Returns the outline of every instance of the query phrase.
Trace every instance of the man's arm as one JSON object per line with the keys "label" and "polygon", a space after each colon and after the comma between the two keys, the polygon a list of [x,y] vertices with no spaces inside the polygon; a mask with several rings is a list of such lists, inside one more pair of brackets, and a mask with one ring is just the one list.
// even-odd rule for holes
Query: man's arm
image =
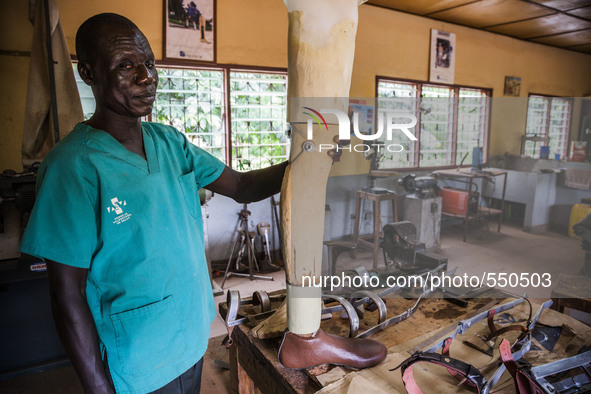
{"label": "man's arm", "polygon": [[47,265],[50,287],[52,310],[58,334],[63,345],[80,379],[86,393],[114,393],[107,379],[101,357],[96,329],[86,298],[86,282],[88,270],[74,267],[47,260]]}
{"label": "man's arm", "polygon": [[288,162],[283,163],[262,169],[242,173],[226,167],[220,176],[205,188],[212,191],[229,197],[240,203],[248,203],[262,200],[275,194],[280,191],[284,173],[287,166]]}

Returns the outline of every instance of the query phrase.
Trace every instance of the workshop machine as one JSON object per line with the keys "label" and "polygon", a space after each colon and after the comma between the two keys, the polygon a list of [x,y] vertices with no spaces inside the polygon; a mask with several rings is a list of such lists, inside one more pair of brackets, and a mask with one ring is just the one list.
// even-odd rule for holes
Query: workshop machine
{"label": "workshop machine", "polygon": [[413,223],[416,228],[416,233],[420,241],[424,243],[426,248],[430,248],[439,245],[441,222],[442,198],[438,196],[439,189],[436,178],[432,176],[422,176],[418,177],[414,174],[409,174],[401,178],[398,182],[408,194],[405,196],[404,205],[404,220]]}
{"label": "workshop machine", "polygon": [[431,176],[426,176],[416,177],[416,174],[408,174],[398,180],[398,184],[402,186],[407,193],[416,195],[419,198],[431,198],[437,196],[438,187],[436,178]]}
{"label": "workshop machine", "polygon": [[36,174],[33,170],[20,173],[10,170],[5,170],[0,176],[0,261],[6,260],[17,259],[21,256],[18,250],[22,234],[35,200],[35,192]]}
{"label": "workshop machine", "polygon": [[9,324],[0,325],[0,379],[1,380],[38,372],[65,365],[69,362],[59,340],[52,318],[49,293],[49,283],[44,262],[34,257],[19,253],[18,248],[35,201],[36,166],[21,173],[7,170],[0,174],[0,288],[2,295],[0,299],[0,312]]}
{"label": "workshop machine", "polygon": [[443,264],[447,265],[448,258],[431,252],[426,251],[425,243],[419,241],[417,235],[417,230],[413,223],[405,221],[385,225],[383,229],[384,237],[382,246],[384,254],[384,260],[387,266],[393,265],[403,270],[415,270],[419,271],[432,269]]}

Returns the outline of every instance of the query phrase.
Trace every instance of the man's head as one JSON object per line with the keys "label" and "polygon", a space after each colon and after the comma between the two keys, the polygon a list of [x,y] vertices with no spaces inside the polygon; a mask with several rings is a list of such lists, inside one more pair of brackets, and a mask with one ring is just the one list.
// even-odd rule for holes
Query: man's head
{"label": "man's head", "polygon": [[111,28],[116,27],[121,27],[139,31],[139,29],[132,21],[125,17],[114,13],[103,13],[91,17],[84,22],[79,28],[76,35],[76,52],[78,61],[83,62],[93,63],[98,49],[99,41],[102,31],[107,31]]}
{"label": "man's head", "polygon": [[97,106],[97,113],[114,114],[126,117],[138,117],[147,115],[151,112],[156,90],[158,78],[153,53],[146,38],[136,25],[128,19],[120,15],[109,13],[92,16],[80,26],[76,36],[76,46],[78,61],[78,70],[83,81],[92,87]]}

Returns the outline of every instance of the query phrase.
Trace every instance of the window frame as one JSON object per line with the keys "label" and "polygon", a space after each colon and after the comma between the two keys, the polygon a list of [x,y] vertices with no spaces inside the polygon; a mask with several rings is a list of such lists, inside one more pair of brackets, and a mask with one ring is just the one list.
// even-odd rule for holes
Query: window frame
{"label": "window frame", "polygon": [[[545,133],[544,137],[549,137],[551,116],[550,117],[552,102],[553,98],[565,100],[570,104],[566,130],[565,151],[564,156],[561,156],[561,160],[570,157],[570,147],[571,129],[573,117],[574,109],[574,100],[572,97],[568,97],[545,94],[541,94],[533,92],[528,92],[528,99],[526,117],[526,122],[525,129],[527,133],[527,121],[529,113],[529,102],[530,98],[535,97],[549,99],[549,114],[546,120],[545,125]],[[550,140],[550,145],[552,142]]]}
{"label": "window frame", "polygon": [[[194,63],[189,63],[181,61],[176,61],[168,59],[156,60],[156,68],[163,67],[171,68],[219,71],[223,72],[224,100],[224,110],[223,119],[225,139],[225,161],[227,166],[231,168],[233,163],[232,152],[232,123],[231,113],[232,109],[231,102],[231,87],[230,74],[233,72],[245,72],[256,73],[277,74],[287,76],[287,68],[228,64]],[[150,122],[153,114],[149,114],[148,119]]]}
{"label": "window frame", "polygon": [[[396,170],[399,171],[429,171],[462,167],[462,168],[471,166],[471,163],[458,165],[456,156],[457,148],[458,122],[458,102],[460,89],[468,89],[484,91],[487,94],[488,102],[486,106],[486,115],[487,123],[485,127],[485,138],[483,142],[483,165],[488,162],[489,155],[492,105],[493,89],[475,86],[452,84],[448,84],[393,77],[380,75],[376,75],[375,80],[375,89],[376,105],[378,100],[379,82],[404,83],[416,84],[417,97],[421,97],[423,85],[449,88],[454,91],[454,112],[450,115],[453,119],[453,132],[452,137],[453,145],[451,154],[453,158],[453,164],[438,166],[420,166],[420,155],[421,113],[417,113],[417,123],[415,127],[417,140],[414,155],[414,166],[408,167],[378,168],[374,159],[371,163],[371,170],[379,172]],[[376,107],[376,114],[378,112]]]}
{"label": "window frame", "polygon": [[[224,156],[226,165],[232,168],[232,138],[231,121],[230,72],[243,72],[288,75],[287,68],[278,67],[260,66],[232,64],[210,63],[193,62],[189,63],[185,61],[177,61],[170,59],[160,59],[155,61],[156,68],[162,67],[182,69],[217,71],[223,72],[224,100],[224,105],[225,111],[223,116],[225,143]],[[78,61],[77,56],[71,55],[72,66],[76,66]],[[152,121],[152,113],[142,118],[147,121]],[[73,70],[75,74],[78,71]]]}

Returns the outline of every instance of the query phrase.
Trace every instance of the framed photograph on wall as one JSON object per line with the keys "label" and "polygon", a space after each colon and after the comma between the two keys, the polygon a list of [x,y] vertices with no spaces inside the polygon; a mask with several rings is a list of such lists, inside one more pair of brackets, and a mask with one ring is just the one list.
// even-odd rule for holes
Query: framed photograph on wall
{"label": "framed photograph on wall", "polygon": [[513,96],[517,97],[520,96],[521,77],[506,76],[505,78],[504,91],[504,96]]}
{"label": "framed photograph on wall", "polygon": [[216,6],[215,0],[164,0],[164,27],[163,54],[165,59],[198,61],[203,62],[216,62],[216,26],[215,22]]}
{"label": "framed photograph on wall", "polygon": [[454,82],[455,60],[455,42],[456,38],[454,33],[443,32],[435,29],[431,29],[430,60],[430,82],[435,82],[453,84]]}

